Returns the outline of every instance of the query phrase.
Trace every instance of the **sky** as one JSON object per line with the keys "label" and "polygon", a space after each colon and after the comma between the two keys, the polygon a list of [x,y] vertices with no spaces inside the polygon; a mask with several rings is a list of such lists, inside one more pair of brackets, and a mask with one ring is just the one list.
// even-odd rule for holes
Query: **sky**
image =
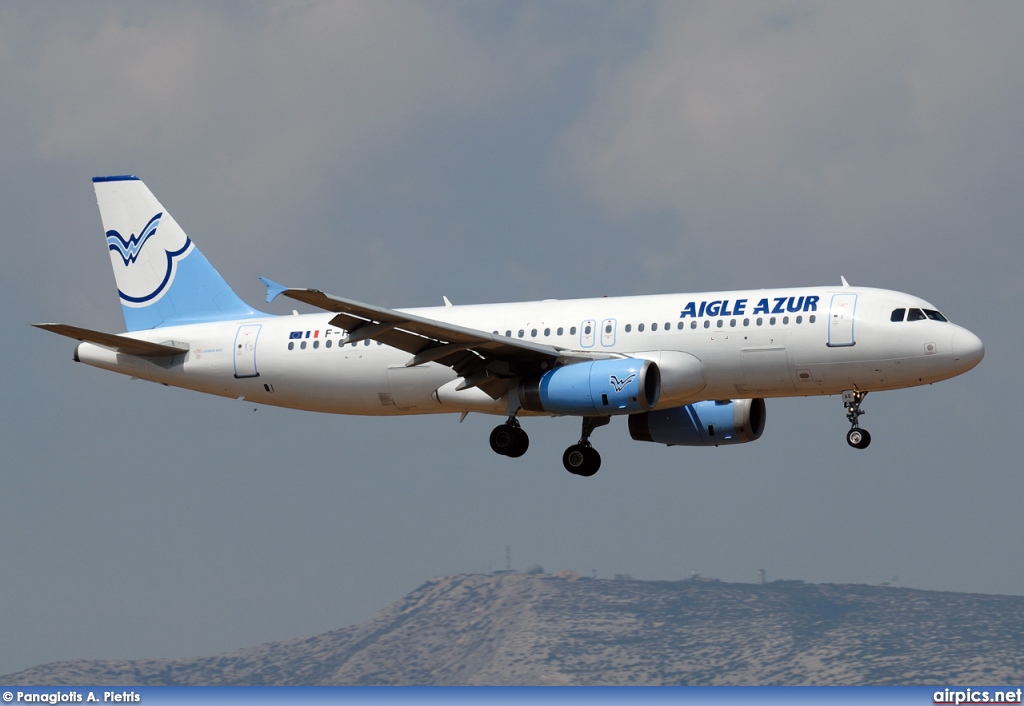
{"label": "sky", "polygon": [[[1024,595],[1020,529],[1024,488],[1020,462],[1020,267],[1024,259],[1024,3],[669,2],[98,2],[72,4],[15,0],[0,5],[0,202],[7,252],[0,260],[3,374],[0,378],[0,674],[56,660],[201,656],[360,623],[431,577],[503,569],[508,546],[513,567],[674,580],[697,573],[727,581],[790,579]],[[978,369],[934,386],[869,395],[862,420],[874,441],[863,453],[846,446],[847,423],[840,398],[769,400],[766,431],[756,443],[724,448],[673,448],[630,441],[624,419],[594,432],[603,469],[589,480],[562,470],[561,451],[580,436],[578,419],[527,419],[531,449],[518,461],[493,454],[486,438],[499,419],[477,414],[383,419],[335,416],[270,408],[154,385],[72,363],[73,343],[29,326],[52,320],[111,332],[124,329],[90,178],[127,172],[141,177],[244,300],[287,314],[296,302],[264,303],[259,276],[391,307],[602,296],[850,283],[912,292],[982,338],[987,354]]]}

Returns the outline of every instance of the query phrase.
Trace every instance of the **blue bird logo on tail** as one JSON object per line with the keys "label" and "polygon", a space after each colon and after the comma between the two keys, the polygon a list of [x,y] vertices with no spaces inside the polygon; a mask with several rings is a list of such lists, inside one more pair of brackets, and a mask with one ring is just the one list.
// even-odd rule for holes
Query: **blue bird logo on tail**
{"label": "blue bird logo on tail", "polygon": [[626,379],[620,379],[614,375],[609,375],[609,381],[615,392],[620,392],[630,383],[636,378],[636,373],[632,373]]}
{"label": "blue bird logo on tail", "polygon": [[109,250],[118,252],[123,260],[126,267],[135,262],[144,245],[151,236],[155,235],[158,226],[163,213],[161,212],[152,217],[137,237],[134,233],[126,240],[117,230],[110,230],[106,232]]}
{"label": "blue bird logo on tail", "polygon": [[[166,227],[158,234],[158,227],[165,214],[160,211],[147,222],[138,235],[132,234],[126,239],[119,231],[113,229],[106,231],[106,238],[111,256],[122,302],[130,306],[145,305],[159,297],[172,282],[177,260],[191,251],[191,240],[179,230],[175,230],[173,220],[168,217]],[[119,256],[125,268],[119,272],[116,264]],[[180,235],[184,241],[179,247],[173,242]],[[151,240],[157,245],[146,246]],[[174,250],[166,249],[169,244]],[[137,262],[141,267],[133,267]]]}

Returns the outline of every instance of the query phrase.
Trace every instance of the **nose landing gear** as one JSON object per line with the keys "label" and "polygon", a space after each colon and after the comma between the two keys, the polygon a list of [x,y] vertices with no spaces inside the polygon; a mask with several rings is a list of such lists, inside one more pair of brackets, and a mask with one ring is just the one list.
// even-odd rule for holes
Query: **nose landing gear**
{"label": "nose landing gear", "polygon": [[844,406],[847,410],[847,418],[851,424],[851,428],[847,434],[847,441],[850,446],[859,449],[867,448],[871,440],[870,432],[859,427],[859,417],[866,412],[860,408],[862,402],[868,393],[866,391],[852,390],[843,392],[843,400]]}
{"label": "nose landing gear", "polygon": [[570,473],[585,477],[590,477],[597,473],[600,468],[601,462],[600,454],[593,448],[589,441],[589,437],[597,427],[608,424],[611,419],[606,416],[601,417],[583,417],[581,438],[578,443],[567,448],[563,455],[563,465]]}

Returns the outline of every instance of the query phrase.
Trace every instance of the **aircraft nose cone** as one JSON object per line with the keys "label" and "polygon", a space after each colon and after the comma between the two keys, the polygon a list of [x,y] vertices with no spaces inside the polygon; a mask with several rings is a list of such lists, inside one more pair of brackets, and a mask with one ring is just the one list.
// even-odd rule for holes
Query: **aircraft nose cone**
{"label": "aircraft nose cone", "polygon": [[976,335],[965,329],[961,329],[954,334],[952,340],[952,348],[954,364],[959,373],[964,373],[978,365],[984,356],[984,344]]}

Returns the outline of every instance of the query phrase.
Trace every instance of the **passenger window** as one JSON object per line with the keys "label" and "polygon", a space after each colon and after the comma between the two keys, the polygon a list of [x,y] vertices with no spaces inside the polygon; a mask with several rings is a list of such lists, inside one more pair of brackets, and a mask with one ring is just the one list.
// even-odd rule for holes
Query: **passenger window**
{"label": "passenger window", "polygon": [[737,322],[736,321],[735,319],[731,319],[730,322],[730,327],[735,327]]}
{"label": "passenger window", "polygon": [[690,328],[692,329],[696,329],[697,327],[697,322],[695,321],[691,321],[691,325]]}
{"label": "passenger window", "polygon": [[571,327],[569,332],[571,336],[576,334],[576,327],[574,326],[572,327]]}
{"label": "passenger window", "polygon": [[795,320],[797,324],[801,324],[802,322],[802,316],[800,316],[798,315]]}
{"label": "passenger window", "polygon": [[371,341],[370,339],[366,339],[363,345],[367,347],[371,345]]}
{"label": "passenger window", "polygon": [[545,328],[544,332],[544,336],[546,337],[550,336],[551,331],[550,328]]}
{"label": "passenger window", "polygon": [[319,347],[319,342],[318,340],[314,340],[313,343],[313,347],[314,349],[318,349]]}
{"label": "passenger window", "polygon": [[638,332],[642,332],[645,330],[645,326],[643,323],[639,323],[637,328],[638,330]]}
{"label": "passenger window", "polygon": [[912,308],[908,311],[907,322],[927,319],[923,312],[920,309]]}
{"label": "passenger window", "polygon": [[666,322],[664,325],[664,329],[665,331],[669,331],[671,327],[671,326],[670,322]]}
{"label": "passenger window", "polygon": [[587,335],[591,334],[591,327],[589,324],[585,327],[584,332]]}
{"label": "passenger window", "polygon": [[710,328],[710,320],[705,320],[704,323],[704,328]]}
{"label": "passenger window", "polygon": [[905,308],[898,308],[892,311],[890,319],[893,322],[902,322],[905,316],[906,310]]}
{"label": "passenger window", "polygon": [[749,326],[750,322],[750,320],[749,318],[745,318],[743,321],[743,323],[744,327],[745,327]]}
{"label": "passenger window", "polygon": [[784,316],[783,319],[782,323],[785,325],[788,325],[789,323],[789,318],[788,316]]}
{"label": "passenger window", "polygon": [[935,310],[931,310],[925,309],[924,312],[929,319],[942,322],[946,322],[947,320],[941,313]]}
{"label": "passenger window", "polygon": [[563,334],[563,327],[558,327],[557,332],[556,332],[558,336],[562,336]]}
{"label": "passenger window", "polygon": [[291,340],[288,344],[288,350],[293,350],[294,348],[294,342],[292,341]]}
{"label": "passenger window", "polygon": [[300,348],[304,350],[304,348],[305,350],[307,345],[306,341],[302,341],[300,344]]}
{"label": "passenger window", "polygon": [[519,338],[523,338],[525,333],[523,329],[520,329],[518,332],[518,336]]}
{"label": "passenger window", "polygon": [[718,319],[720,320],[717,320],[717,326],[718,328],[722,328],[724,324],[724,322],[722,319]]}
{"label": "passenger window", "polygon": [[756,321],[756,325],[758,326],[762,326],[763,324],[763,318],[759,317]]}
{"label": "passenger window", "polygon": [[532,329],[531,332],[531,338],[536,338],[538,333],[537,329]]}
{"label": "passenger window", "polygon": [[776,323],[776,317],[770,317],[769,321],[769,325],[774,326]]}
{"label": "passenger window", "polygon": [[810,315],[808,320],[811,324],[815,323],[816,319],[816,317],[813,313],[812,315]]}
{"label": "passenger window", "polygon": [[512,335],[512,334],[511,330],[506,330],[505,335],[505,337],[511,337]]}
{"label": "passenger window", "polygon": [[612,331],[612,327],[609,323],[605,328],[605,333],[606,333],[610,334]]}
{"label": "passenger window", "polygon": [[632,326],[631,328],[631,324],[626,324],[624,328],[625,332],[627,333],[631,332]]}
{"label": "passenger window", "polygon": [[329,339],[325,341],[325,348],[331,348],[332,346],[332,341]]}
{"label": "passenger window", "polygon": [[658,324],[656,323],[652,323],[651,328],[652,331],[657,331],[658,329]]}

